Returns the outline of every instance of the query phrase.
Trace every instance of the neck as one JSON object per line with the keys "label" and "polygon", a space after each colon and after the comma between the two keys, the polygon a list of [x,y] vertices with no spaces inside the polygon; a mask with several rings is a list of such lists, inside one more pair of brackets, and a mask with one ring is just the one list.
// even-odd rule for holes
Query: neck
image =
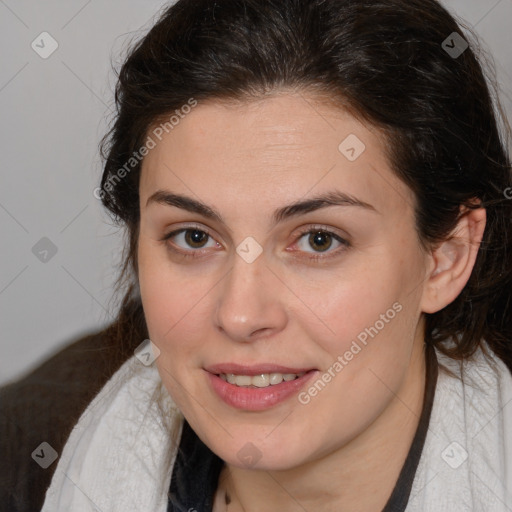
{"label": "neck", "polygon": [[417,344],[413,352],[409,371],[401,389],[383,412],[368,428],[349,443],[341,448],[320,458],[289,470],[272,471],[243,469],[230,465],[224,467],[219,477],[219,485],[215,501],[214,512],[255,512],[261,510],[270,512],[316,510],[343,512],[375,512],[385,506],[393,490],[407,456],[418,426],[423,404],[426,370],[423,344]]}

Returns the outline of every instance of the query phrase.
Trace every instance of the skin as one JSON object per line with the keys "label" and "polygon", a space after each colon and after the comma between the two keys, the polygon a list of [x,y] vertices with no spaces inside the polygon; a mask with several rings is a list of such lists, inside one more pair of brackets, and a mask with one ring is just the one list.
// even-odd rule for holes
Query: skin
{"label": "skin", "polygon": [[[485,224],[485,209],[465,213],[451,238],[432,252],[421,249],[413,218],[414,196],[410,189],[395,176],[386,157],[386,139],[374,128],[312,95],[284,91],[264,99],[236,105],[212,101],[199,104],[144,157],[140,185],[140,227],[138,247],[139,285],[150,337],[162,353],[155,361],[165,387],[199,437],[227,464],[220,476],[214,511],[226,510],[222,495],[227,488],[232,498],[229,511],[295,511],[312,510],[356,512],[381,510],[395,484],[418,425],[425,385],[424,328],[423,312],[435,312],[455,299],[469,279]],[[234,409],[222,401],[211,388],[204,367],[221,361],[253,364],[266,362],[296,367],[315,367],[321,376],[347,350],[360,332],[373,325],[398,301],[403,309],[305,406],[295,396],[262,412]],[[273,210],[336,188],[373,206],[374,210],[353,206],[330,206],[271,224]],[[176,207],[146,201],[160,188],[189,196],[220,212],[223,223]],[[349,161],[337,148],[349,134],[355,134],[367,147],[355,161]],[[250,235],[264,250],[251,264],[237,254],[236,247]],[[320,226],[348,241],[348,247],[328,236],[323,247],[299,232]],[[170,231],[186,228],[203,230],[211,236],[194,246],[181,233],[166,241],[160,240]],[[236,453],[249,442],[257,448],[260,458],[253,466],[243,466]],[[184,258],[171,248],[196,254],[198,258]]]}

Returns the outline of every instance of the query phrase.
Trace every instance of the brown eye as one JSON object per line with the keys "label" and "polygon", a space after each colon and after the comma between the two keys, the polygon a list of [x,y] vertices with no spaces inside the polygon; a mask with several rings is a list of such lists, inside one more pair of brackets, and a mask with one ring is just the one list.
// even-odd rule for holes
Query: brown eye
{"label": "brown eye", "polygon": [[194,229],[188,229],[184,231],[185,234],[184,239],[187,244],[191,247],[196,248],[202,248],[204,244],[208,239],[209,235],[203,231],[198,230]]}
{"label": "brown eye", "polygon": [[168,249],[174,253],[179,254],[185,257],[199,257],[204,255],[205,251],[200,250],[203,249],[218,248],[220,246],[210,234],[204,230],[193,227],[188,228],[184,228],[173,231],[164,236],[161,240],[166,244]]}
{"label": "brown eye", "polygon": [[[335,233],[318,226],[311,229],[302,231],[296,245],[300,251],[307,254],[306,258],[312,260],[326,260],[327,258],[334,257],[345,250],[350,247],[350,243]],[[326,252],[325,256],[321,254]]]}
{"label": "brown eye", "polygon": [[314,248],[317,248],[320,252],[324,252],[330,248],[332,244],[332,235],[324,231],[318,231],[314,233],[311,232],[308,239],[308,243]]}

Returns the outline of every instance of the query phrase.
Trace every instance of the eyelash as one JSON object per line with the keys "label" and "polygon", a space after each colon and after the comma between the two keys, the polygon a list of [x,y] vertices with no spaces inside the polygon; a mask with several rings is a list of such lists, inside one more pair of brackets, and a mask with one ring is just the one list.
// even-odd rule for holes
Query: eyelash
{"label": "eyelash", "polygon": [[[299,235],[294,243],[297,243],[303,236],[320,232],[330,236],[340,243],[341,247],[329,253],[329,256],[321,256],[322,252],[312,256],[307,256],[306,258],[312,261],[316,261],[329,259],[338,255],[338,253],[345,250],[350,247],[350,243],[335,233],[322,226],[313,226],[299,232]],[[173,237],[184,232],[191,231],[198,231],[205,234],[213,240],[213,236],[206,230],[198,226],[190,226],[172,231],[159,240],[165,243],[169,250],[180,255],[185,258],[200,258],[203,251],[199,250],[184,251],[183,249],[177,249],[167,242]]]}

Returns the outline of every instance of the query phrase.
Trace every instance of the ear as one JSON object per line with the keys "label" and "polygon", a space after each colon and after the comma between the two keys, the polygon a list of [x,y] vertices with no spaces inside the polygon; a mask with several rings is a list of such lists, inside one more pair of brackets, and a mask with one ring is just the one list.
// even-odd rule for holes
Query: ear
{"label": "ear", "polygon": [[435,248],[429,256],[429,271],[424,287],[421,305],[422,311],[426,313],[434,313],[442,309],[456,299],[468,281],[474,266],[486,224],[486,212],[484,208],[480,208],[472,210],[465,208],[462,212],[458,223],[448,238]]}

